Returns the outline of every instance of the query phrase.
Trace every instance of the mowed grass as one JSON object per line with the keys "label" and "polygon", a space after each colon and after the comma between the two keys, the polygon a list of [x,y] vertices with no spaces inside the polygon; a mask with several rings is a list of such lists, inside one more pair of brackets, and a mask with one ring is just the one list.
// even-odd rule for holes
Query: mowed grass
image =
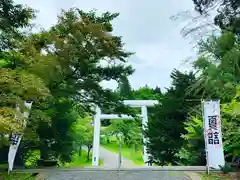
{"label": "mowed grass", "polygon": [[[87,151],[83,150],[81,156],[78,155],[78,153],[75,154],[73,158],[73,161],[70,163],[66,163],[64,167],[67,168],[75,168],[82,167],[91,166],[92,164],[92,153],[90,153],[90,158],[88,161],[87,156]],[[103,163],[100,159],[99,164],[102,165],[103,165]]]}
{"label": "mowed grass", "polygon": [[203,173],[199,173],[200,176],[202,180],[236,180],[238,179],[233,179],[230,174],[216,173],[209,173],[211,174]]}
{"label": "mowed grass", "polygon": [[[125,144],[123,142],[122,147],[122,155],[123,157],[133,161],[135,164],[140,166],[144,165],[143,158],[142,160],[143,151],[141,150],[135,151],[135,149],[131,147],[129,147]],[[111,137],[109,138],[110,142],[108,144],[105,138],[102,138],[101,142],[101,146],[113,152],[118,153],[119,153],[119,144],[116,138],[115,137]]]}
{"label": "mowed grass", "polygon": [[[80,168],[88,166],[91,166],[92,162],[92,153],[90,153],[90,158],[88,161],[87,156],[87,152],[86,150],[82,150],[81,156],[77,155],[79,154],[77,152],[73,157],[73,158],[72,162],[68,163],[64,163],[66,164],[64,166],[60,165],[61,168]],[[36,162],[39,158],[40,160],[40,152],[37,150],[33,152],[32,151],[31,155],[26,161],[25,165],[29,168],[33,168],[37,167]],[[4,168],[4,169],[8,168],[8,164],[0,164],[0,168]],[[99,161],[100,165],[103,165],[103,163],[101,160]]]}
{"label": "mowed grass", "polygon": [[30,173],[26,173],[25,175],[25,173],[21,173],[15,174],[17,173],[11,173],[8,175],[7,173],[3,174],[0,173],[0,180],[35,180],[36,178],[37,177],[33,177]]}

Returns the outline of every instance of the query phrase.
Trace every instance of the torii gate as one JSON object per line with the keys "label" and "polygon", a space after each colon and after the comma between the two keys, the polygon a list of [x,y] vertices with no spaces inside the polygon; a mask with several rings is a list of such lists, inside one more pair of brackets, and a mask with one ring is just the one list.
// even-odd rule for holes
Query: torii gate
{"label": "torii gate", "polygon": [[[134,119],[134,117],[126,115],[110,114],[101,114],[101,109],[98,107],[96,107],[96,112],[94,116],[94,131],[93,142],[92,161],[92,166],[99,166],[99,158],[100,138],[100,132],[101,120],[108,119]],[[124,99],[123,104],[126,105],[133,107],[141,107],[142,129],[143,127],[143,130],[146,125],[147,127],[148,121],[147,107],[151,107],[159,103],[155,100],[125,100]],[[147,153],[147,149],[145,143],[146,143],[146,139],[143,135],[144,150],[143,148],[143,159],[146,166],[147,164],[145,163],[149,160],[149,156]]]}

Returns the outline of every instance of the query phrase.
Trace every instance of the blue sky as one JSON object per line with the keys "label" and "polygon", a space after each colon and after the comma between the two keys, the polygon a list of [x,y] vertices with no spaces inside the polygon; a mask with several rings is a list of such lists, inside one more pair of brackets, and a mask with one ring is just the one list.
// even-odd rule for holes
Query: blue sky
{"label": "blue sky", "polygon": [[[171,20],[170,17],[182,11],[193,9],[193,5],[192,0],[187,0],[183,1],[173,0],[164,1],[156,0],[145,1],[133,0],[130,1],[126,0],[85,0],[83,1],[77,0],[15,0],[16,3],[26,4],[39,11],[35,22],[38,27],[48,28],[57,22],[57,14],[59,14],[62,9],[66,10],[72,7],[76,7],[85,10],[97,9],[100,12],[108,11],[113,12],[119,12],[120,16],[113,22],[114,26],[114,33],[118,35],[123,36],[123,40],[126,44],[125,48],[136,53],[136,54],[129,58],[129,62],[136,70],[133,75],[129,77],[131,84],[134,89],[144,86],[146,84],[151,87],[160,86],[161,88],[168,87],[171,82],[169,75],[174,67],[183,71],[189,69],[189,65],[183,62],[187,59],[192,59],[196,54],[189,39],[185,39],[181,36],[180,31],[182,27],[182,23]],[[115,88],[117,83],[112,82],[103,82],[104,87]]]}

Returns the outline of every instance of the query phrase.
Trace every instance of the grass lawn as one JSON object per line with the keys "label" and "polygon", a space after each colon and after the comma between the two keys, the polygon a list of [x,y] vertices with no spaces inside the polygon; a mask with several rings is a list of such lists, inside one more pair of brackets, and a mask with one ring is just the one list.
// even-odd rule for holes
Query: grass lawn
{"label": "grass lawn", "polygon": [[[67,168],[73,168],[82,167],[91,166],[92,164],[92,152],[90,155],[90,160],[87,160],[87,151],[83,150],[82,153],[81,157],[80,155],[79,157],[78,154],[75,154],[73,158],[73,161],[70,163],[66,163],[64,167]],[[100,161],[100,165],[103,165],[103,163],[104,162]]]}
{"label": "grass lawn", "polygon": [[209,175],[205,173],[199,173],[201,178],[203,179],[201,180],[238,180],[237,177],[231,176],[231,174],[215,173],[210,173]]}
{"label": "grass lawn", "polygon": [[6,174],[0,174],[0,180],[34,180],[37,178],[30,175],[32,174],[25,173],[27,174],[20,173],[16,174],[17,173],[11,173],[10,175]]}
{"label": "grass lawn", "polygon": [[0,169],[4,169],[8,168],[8,163],[4,163],[6,164],[0,164]]}
{"label": "grass lawn", "polygon": [[[123,157],[133,161],[136,165],[144,165],[144,163],[142,157],[142,151],[140,151],[140,150],[136,152],[133,148],[131,148],[127,147],[124,143],[122,146],[122,155]],[[110,143],[107,143],[105,140],[101,141],[101,146],[113,152],[118,153],[119,151],[119,146],[117,141],[114,137],[110,139]]]}
{"label": "grass lawn", "polygon": [[[87,152],[86,150],[82,150],[82,152],[81,156],[78,156],[78,153],[75,154],[72,162],[68,163],[65,164],[64,168],[79,168],[87,166],[91,166],[92,162],[92,154],[90,154],[90,160],[87,160]],[[38,167],[36,166],[36,162],[40,157],[40,152],[38,151],[34,151],[31,155],[26,161],[25,165],[30,168]],[[8,164],[0,164],[0,169],[6,169],[8,168]],[[99,161],[100,165],[103,165],[103,163],[101,160]],[[60,167],[62,167],[61,164]],[[0,180],[2,180],[1,178]]]}

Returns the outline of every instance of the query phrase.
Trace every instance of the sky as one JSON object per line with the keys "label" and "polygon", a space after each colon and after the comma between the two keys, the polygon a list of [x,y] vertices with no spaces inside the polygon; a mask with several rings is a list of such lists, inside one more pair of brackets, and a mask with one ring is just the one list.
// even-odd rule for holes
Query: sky
{"label": "sky", "polygon": [[[133,88],[136,89],[147,84],[148,86],[153,87],[159,86],[163,90],[171,84],[170,74],[173,69],[176,68],[183,71],[190,69],[190,66],[185,63],[186,59],[192,59],[196,54],[189,39],[184,39],[180,33],[183,26],[180,22],[171,20],[170,17],[182,11],[191,10],[193,9],[193,5],[192,0],[187,0],[183,1],[173,0],[164,1],[156,0],[143,1],[135,0],[82,0],[84,1],[76,0],[15,0],[16,3],[25,4],[39,11],[37,14],[37,18],[35,21],[38,27],[48,28],[57,22],[57,16],[61,11],[62,9],[66,10],[73,7],[88,11],[92,9],[96,9],[100,12],[110,11],[111,12],[119,12],[120,16],[113,21],[114,29],[114,34],[122,36],[125,44],[125,48],[130,51],[135,52],[133,56],[129,58],[129,62],[135,70],[135,73],[129,77],[130,82]],[[104,82],[102,86],[115,89],[117,83],[110,81],[112,82]]]}

